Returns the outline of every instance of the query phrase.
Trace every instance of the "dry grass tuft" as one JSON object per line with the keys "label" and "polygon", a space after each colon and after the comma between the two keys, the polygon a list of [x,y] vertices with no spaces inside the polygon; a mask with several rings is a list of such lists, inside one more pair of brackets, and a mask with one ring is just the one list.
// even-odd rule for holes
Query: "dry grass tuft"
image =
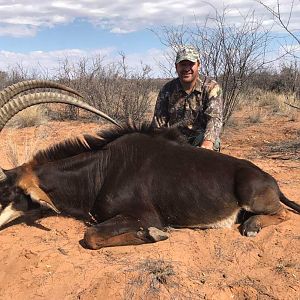
{"label": "dry grass tuft", "polygon": [[156,259],[148,258],[142,260],[139,264],[128,270],[131,274],[131,278],[127,286],[125,293],[125,299],[132,299],[138,295],[143,299],[150,298],[154,295],[161,295],[162,291],[168,290],[176,284],[173,277],[176,274],[173,267],[172,263],[163,259]]}
{"label": "dry grass tuft", "polygon": [[283,96],[269,91],[265,91],[260,89],[254,89],[241,96],[241,107],[248,107],[249,109],[258,108],[264,108],[271,112],[271,113],[275,113],[279,112],[282,107],[281,108],[281,103],[283,103]]}
{"label": "dry grass tuft", "polygon": [[255,108],[250,111],[252,111],[249,116],[248,119],[251,124],[261,123],[265,120],[267,116],[266,112],[262,109],[258,108]]}
{"label": "dry grass tuft", "polygon": [[151,277],[151,287],[154,289],[158,289],[160,284],[167,284],[170,276],[175,275],[175,272],[171,263],[162,259],[145,259],[139,266],[140,269]]}
{"label": "dry grass tuft", "polygon": [[290,121],[297,121],[300,115],[299,111],[291,106],[286,103],[288,103],[299,107],[299,101],[295,95],[279,94],[274,92],[266,91],[259,89],[254,89],[240,96],[240,104],[238,108],[240,110],[247,109],[249,114],[249,122],[254,124],[262,122],[270,115],[279,115],[288,117]]}
{"label": "dry grass tuft", "polygon": [[46,138],[48,134],[46,130],[37,127],[34,131],[34,135],[26,134],[23,137],[23,142],[21,146],[14,141],[16,137],[12,134],[8,134],[7,138],[9,142],[7,143],[7,147],[5,151],[6,153],[6,157],[8,161],[12,167],[16,167],[30,160],[40,147],[40,141]]}
{"label": "dry grass tuft", "polygon": [[40,105],[36,106],[30,107],[20,112],[16,115],[8,122],[7,126],[9,126],[19,128],[23,128],[27,127],[38,126],[44,124],[48,121],[47,112],[47,111],[44,105]]}

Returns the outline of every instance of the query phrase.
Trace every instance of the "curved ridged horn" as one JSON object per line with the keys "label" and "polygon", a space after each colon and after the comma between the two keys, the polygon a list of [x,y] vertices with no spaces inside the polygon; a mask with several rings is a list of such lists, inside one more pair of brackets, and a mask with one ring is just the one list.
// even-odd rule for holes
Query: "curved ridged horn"
{"label": "curved ridged horn", "polygon": [[0,132],[7,122],[16,114],[22,110],[29,107],[37,104],[48,103],[61,103],[73,105],[94,113],[102,117],[116,125],[121,127],[119,123],[104,113],[93,107],[81,100],[77,98],[70,95],[62,94],[51,92],[42,92],[38,93],[29,94],[17,97],[12,99],[0,108]]}
{"label": "curved ridged horn", "polygon": [[22,81],[15,84],[11,85],[0,91],[0,102],[1,106],[8,102],[10,99],[14,97],[20,93],[33,89],[42,88],[50,88],[62,90],[78,96],[82,98],[84,97],[80,94],[80,93],[73,89],[62,84],[47,80],[28,80],[26,81]]}
{"label": "curved ridged horn", "polygon": [[5,173],[4,172],[0,166],[0,182],[4,181],[7,177]]}

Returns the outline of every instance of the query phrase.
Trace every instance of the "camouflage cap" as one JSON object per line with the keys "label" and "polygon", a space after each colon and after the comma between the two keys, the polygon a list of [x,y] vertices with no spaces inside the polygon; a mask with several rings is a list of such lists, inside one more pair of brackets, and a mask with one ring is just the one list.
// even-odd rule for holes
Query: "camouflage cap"
{"label": "camouflage cap", "polygon": [[199,54],[197,50],[192,46],[183,46],[178,50],[176,58],[176,64],[184,60],[187,60],[193,62],[200,61]]}

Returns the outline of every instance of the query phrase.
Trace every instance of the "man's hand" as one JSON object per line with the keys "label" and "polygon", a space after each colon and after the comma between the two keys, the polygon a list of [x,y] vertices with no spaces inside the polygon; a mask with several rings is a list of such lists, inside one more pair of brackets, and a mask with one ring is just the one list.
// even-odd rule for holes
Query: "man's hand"
{"label": "man's hand", "polygon": [[209,140],[204,140],[200,147],[203,148],[211,150],[213,150],[213,142]]}
{"label": "man's hand", "polygon": [[169,125],[166,120],[166,117],[158,116],[154,116],[152,123],[154,126],[154,127],[158,128],[165,127],[169,127]]}

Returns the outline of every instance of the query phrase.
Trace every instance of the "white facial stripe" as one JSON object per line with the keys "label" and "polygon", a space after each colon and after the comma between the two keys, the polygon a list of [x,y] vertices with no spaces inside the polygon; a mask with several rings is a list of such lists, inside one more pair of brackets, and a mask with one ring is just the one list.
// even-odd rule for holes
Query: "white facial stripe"
{"label": "white facial stripe", "polygon": [[0,216],[0,227],[6,224],[23,215],[24,213],[23,211],[19,211],[14,208],[13,207],[11,202],[1,213]]}

